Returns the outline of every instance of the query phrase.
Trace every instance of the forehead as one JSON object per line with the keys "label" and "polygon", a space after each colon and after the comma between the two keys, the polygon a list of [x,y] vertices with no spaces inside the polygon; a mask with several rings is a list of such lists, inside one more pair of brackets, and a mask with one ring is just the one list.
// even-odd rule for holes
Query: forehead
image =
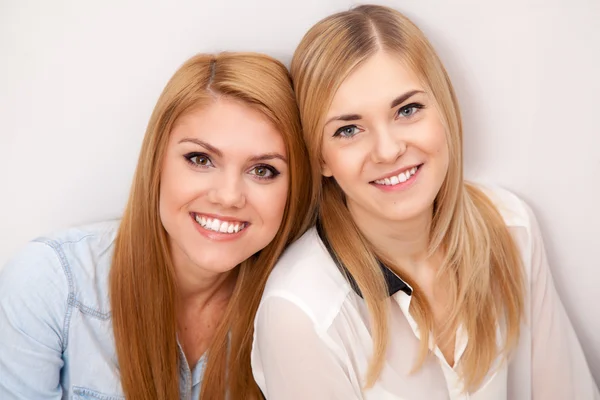
{"label": "forehead", "polygon": [[197,138],[225,151],[229,148],[246,149],[251,153],[276,151],[285,152],[283,136],[271,121],[263,113],[239,100],[219,97],[215,101],[184,114],[176,121],[171,132],[172,140],[178,141],[184,138]]}
{"label": "forehead", "polygon": [[389,108],[390,102],[399,95],[412,90],[424,90],[423,86],[416,75],[400,57],[394,56],[383,51],[379,51],[356,67],[342,83],[335,94],[327,115],[330,116],[352,112],[360,113],[361,109],[367,108],[371,106],[380,106],[384,104]]}

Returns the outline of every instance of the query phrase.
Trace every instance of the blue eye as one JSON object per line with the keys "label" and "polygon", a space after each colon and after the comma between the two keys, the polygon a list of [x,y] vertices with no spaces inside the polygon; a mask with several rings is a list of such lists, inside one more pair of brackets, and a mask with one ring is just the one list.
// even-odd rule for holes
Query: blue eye
{"label": "blue eye", "polygon": [[359,128],[357,126],[353,125],[349,125],[340,128],[335,132],[333,136],[336,137],[340,136],[344,138],[351,138],[360,132]]}
{"label": "blue eye", "polygon": [[214,165],[213,164],[209,156],[203,153],[195,152],[184,155],[185,159],[192,165],[197,167],[204,168],[212,167]]}
{"label": "blue eye", "polygon": [[397,113],[398,117],[409,118],[418,113],[423,107],[424,109],[424,105],[417,103],[412,103],[407,105],[400,108]]}
{"label": "blue eye", "polygon": [[281,173],[278,170],[271,166],[267,165],[257,165],[251,169],[249,173],[254,176],[258,179],[262,179],[267,180],[273,179]]}

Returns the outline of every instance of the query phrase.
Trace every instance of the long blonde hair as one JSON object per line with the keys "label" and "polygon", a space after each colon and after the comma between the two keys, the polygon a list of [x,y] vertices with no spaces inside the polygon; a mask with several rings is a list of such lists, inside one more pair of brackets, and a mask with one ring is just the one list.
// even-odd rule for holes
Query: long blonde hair
{"label": "long blonde hair", "polygon": [[[502,352],[506,357],[518,340],[520,321],[523,310],[523,275],[519,253],[499,213],[491,202],[480,190],[463,181],[462,124],[457,100],[450,80],[441,62],[423,33],[408,19],[397,11],[383,6],[365,5],[324,18],[308,31],[297,48],[292,61],[291,72],[313,169],[313,190],[320,196],[319,223],[336,256],[356,281],[369,309],[373,335],[373,354],[366,377],[366,387],[372,386],[383,368],[387,343],[389,336],[387,318],[389,303],[386,299],[387,289],[377,260],[382,258],[367,241],[353,222],[345,203],[344,194],[334,179],[321,176],[321,145],[325,115],[339,86],[356,67],[380,50],[399,56],[414,71],[435,101],[446,129],[450,163],[446,177],[434,202],[429,254],[442,250],[445,257],[437,277],[444,280],[451,297],[449,322],[441,330],[440,337],[446,337],[461,324],[470,338],[461,362],[461,374],[467,391],[479,386],[498,355],[496,326],[500,323],[506,327]],[[415,368],[420,368],[428,353],[429,334],[434,328],[433,318],[426,300],[414,282],[402,276],[415,289],[410,310],[422,333],[420,356]]]}
{"label": "long blonde hair", "polygon": [[227,395],[236,399],[263,398],[252,377],[250,363],[253,319],[268,275],[285,246],[300,235],[312,221],[312,211],[315,200],[311,198],[310,167],[302,138],[298,112],[288,72],[284,65],[269,56],[251,53],[224,53],[216,55],[198,55],[185,62],[169,81],[157,102],[146,131],[129,199],[119,229],[110,277],[110,295],[114,333],[122,386],[128,400],[168,400],[179,398],[179,370],[176,334],[176,288],[167,237],[159,216],[159,195],[161,167],[169,135],[174,123],[182,114],[212,102],[216,96],[221,95],[240,100],[266,115],[282,134],[287,150],[290,175],[288,196],[281,226],[274,240],[265,248],[239,266],[236,285],[222,320],[209,347],[201,394],[202,399],[223,400]]}

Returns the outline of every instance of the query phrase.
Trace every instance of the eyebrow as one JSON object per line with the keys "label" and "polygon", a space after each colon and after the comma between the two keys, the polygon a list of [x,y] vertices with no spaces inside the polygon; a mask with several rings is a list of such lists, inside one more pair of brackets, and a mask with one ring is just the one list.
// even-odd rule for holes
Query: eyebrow
{"label": "eyebrow", "polygon": [[[198,139],[192,138],[185,138],[179,141],[180,144],[185,142],[192,143],[199,145],[205,148],[210,152],[213,153],[219,157],[222,157],[223,155],[222,151],[204,141]],[[281,154],[276,152],[271,152],[250,157],[248,161],[254,162],[263,161],[267,161],[275,159],[279,159],[287,163],[287,158]]]}
{"label": "eyebrow", "polygon": [[[416,94],[421,93],[426,93],[421,90],[411,90],[395,98],[390,104],[390,108],[394,108],[401,104]],[[326,125],[334,121],[354,121],[362,119],[362,116],[358,114],[342,114],[344,115],[335,116],[329,119],[325,124]]]}
{"label": "eyebrow", "polygon": [[284,156],[278,153],[272,152],[274,153],[268,153],[256,156],[250,157],[249,161],[255,162],[260,161],[267,161],[275,159],[279,159],[287,163],[287,158]]}
{"label": "eyebrow", "polygon": [[198,139],[192,138],[184,138],[179,141],[179,144],[187,142],[189,143],[193,143],[201,146],[205,148],[209,151],[215,154],[220,157],[224,156],[223,155],[223,154],[220,150],[204,141]]}
{"label": "eyebrow", "polygon": [[390,107],[390,108],[394,108],[399,105],[403,103],[411,97],[415,95],[415,94],[424,93],[424,91],[420,90],[413,90],[408,92],[407,92],[397,97],[391,102]]}

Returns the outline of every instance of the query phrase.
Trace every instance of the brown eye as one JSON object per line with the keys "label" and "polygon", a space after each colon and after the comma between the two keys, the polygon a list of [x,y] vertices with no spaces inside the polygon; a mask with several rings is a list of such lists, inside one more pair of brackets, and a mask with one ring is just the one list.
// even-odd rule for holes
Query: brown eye
{"label": "brown eye", "polygon": [[196,164],[200,166],[206,166],[210,164],[210,159],[209,161],[208,157],[202,156],[196,156],[192,158],[192,161]]}
{"label": "brown eye", "polygon": [[270,171],[265,167],[256,167],[255,170],[255,175],[262,177],[266,176]]}
{"label": "brown eye", "polygon": [[204,168],[212,167],[213,165],[211,160],[209,156],[203,153],[199,153],[195,152],[191,153],[184,156],[187,161],[193,166]]}
{"label": "brown eye", "polygon": [[258,165],[254,167],[249,171],[250,174],[255,176],[258,179],[264,179],[266,180],[275,178],[280,173],[274,167],[266,165]]}

